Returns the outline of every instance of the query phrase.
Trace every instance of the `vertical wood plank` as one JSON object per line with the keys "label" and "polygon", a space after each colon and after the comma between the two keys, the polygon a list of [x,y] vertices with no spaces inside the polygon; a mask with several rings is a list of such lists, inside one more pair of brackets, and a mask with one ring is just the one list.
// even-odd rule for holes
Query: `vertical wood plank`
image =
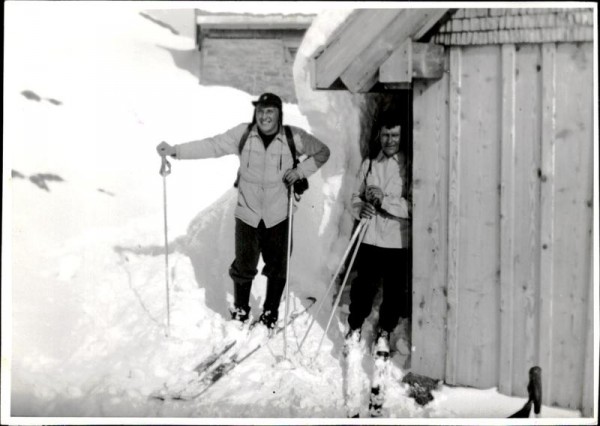
{"label": "vertical wood plank", "polygon": [[501,208],[500,217],[501,235],[500,260],[501,268],[500,283],[501,287],[500,306],[500,346],[499,391],[510,395],[512,391],[513,353],[513,320],[514,316],[513,293],[515,280],[514,271],[514,232],[515,212],[514,208],[515,170],[515,44],[507,44],[502,46],[502,99],[501,152]]}
{"label": "vertical wood plank", "polygon": [[460,223],[460,168],[461,110],[461,87],[462,75],[461,58],[462,52],[460,48],[452,47],[450,51],[449,124],[449,174],[448,181],[449,185],[448,240],[448,279],[447,302],[446,383],[455,384],[457,380],[458,319],[459,302],[458,298]]}
{"label": "vertical wood plank", "polygon": [[[582,413],[584,417],[592,417],[594,413],[594,403],[597,399],[594,394],[594,390],[598,388],[598,371],[594,367],[594,360],[598,359],[597,345],[594,345],[594,325],[598,326],[598,321],[593,318],[597,315],[594,310],[594,286],[590,279],[587,312],[587,319],[586,324],[587,328],[586,337],[586,342],[584,354],[584,364],[582,380],[583,382],[583,388],[581,406]],[[590,262],[590,277],[593,276],[591,269],[592,265]],[[592,247],[590,244],[590,254],[592,251]]]}
{"label": "vertical wood plank", "polygon": [[460,172],[458,259],[458,293],[459,307],[458,312],[457,377],[458,383],[481,388],[487,388],[498,385],[499,370],[500,308],[500,204],[502,91],[501,72],[501,46],[469,46],[462,49],[461,53]]}
{"label": "vertical wood plank", "polygon": [[541,191],[541,206],[540,229],[541,250],[540,259],[540,288],[539,337],[539,364],[542,369],[543,379],[543,403],[547,404],[552,400],[553,376],[552,366],[553,326],[552,316],[553,312],[554,264],[554,183],[555,161],[555,117],[556,81],[555,77],[556,54],[556,47],[554,43],[545,43],[542,48],[542,130],[541,153],[542,157],[541,178],[542,182]]}
{"label": "vertical wood plank", "polygon": [[540,243],[539,239],[540,211],[540,180],[538,173],[540,169],[541,143],[541,45],[519,45],[516,61],[516,72],[517,76],[515,88],[516,103],[515,108],[515,187],[514,208],[515,214],[514,229],[514,276],[515,280],[513,296],[513,364],[512,395],[527,397],[528,370],[538,363],[537,352],[538,299]]}
{"label": "vertical wood plank", "polygon": [[590,89],[593,79],[593,51],[591,43],[561,43],[556,45],[556,96],[554,196],[554,246],[553,321],[552,369],[554,382],[551,403],[567,408],[580,409],[583,389],[582,379],[586,348],[586,313],[588,290],[592,280],[589,274],[591,261],[590,244],[592,234],[593,166],[593,97]]}
{"label": "vertical wood plank", "polygon": [[447,249],[447,179],[448,175],[447,160],[448,138],[448,79],[447,74],[440,81],[422,80],[415,82],[413,89],[413,237],[413,304],[412,339],[413,351],[411,359],[411,372],[442,380],[445,378],[446,342],[446,321]]}

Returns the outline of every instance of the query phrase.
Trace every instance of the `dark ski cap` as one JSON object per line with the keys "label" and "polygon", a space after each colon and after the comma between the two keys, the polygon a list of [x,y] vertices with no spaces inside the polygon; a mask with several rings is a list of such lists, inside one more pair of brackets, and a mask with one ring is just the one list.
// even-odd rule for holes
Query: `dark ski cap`
{"label": "dark ski cap", "polygon": [[260,97],[255,101],[251,101],[254,106],[260,105],[269,106],[274,106],[280,109],[282,108],[282,101],[279,96],[276,95],[272,93],[264,93],[260,95]]}

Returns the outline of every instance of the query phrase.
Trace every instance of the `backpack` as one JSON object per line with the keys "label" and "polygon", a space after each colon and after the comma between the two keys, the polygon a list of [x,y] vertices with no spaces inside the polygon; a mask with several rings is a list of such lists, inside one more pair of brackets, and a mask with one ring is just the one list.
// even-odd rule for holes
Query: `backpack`
{"label": "backpack", "polygon": [[[293,139],[293,135],[290,126],[284,125],[284,130],[286,137],[287,143],[292,155],[293,161],[293,167],[296,168],[299,163],[296,153],[296,149],[295,144]],[[300,195],[308,188],[308,181],[306,178],[302,178],[294,183],[294,190],[295,194]],[[241,154],[246,142],[253,125],[251,122],[247,127],[240,139],[238,146],[238,151],[241,156]],[[240,170],[238,169],[237,175],[236,179],[234,183],[234,187],[238,187],[240,176]]]}

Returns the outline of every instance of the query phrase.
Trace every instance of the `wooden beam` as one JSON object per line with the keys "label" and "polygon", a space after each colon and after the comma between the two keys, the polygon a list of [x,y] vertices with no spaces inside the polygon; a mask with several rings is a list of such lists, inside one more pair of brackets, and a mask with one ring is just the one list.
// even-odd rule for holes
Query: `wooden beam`
{"label": "wooden beam", "polygon": [[390,24],[384,27],[380,25],[379,29],[383,28],[376,39],[361,51],[356,48],[353,62],[343,71],[340,77],[351,92],[368,92],[377,81],[379,68],[390,56],[396,47],[415,34],[422,31],[428,25],[440,18],[446,13],[447,9],[403,9]]}
{"label": "wooden beam", "polygon": [[411,84],[409,83],[387,83],[383,84],[383,87],[388,90],[410,90],[411,88]]}
{"label": "wooden beam", "polygon": [[515,234],[515,122],[516,49],[514,44],[507,44],[502,46],[502,101],[501,146],[500,239],[500,338],[499,392],[511,395],[512,390],[514,335],[514,324],[515,250],[514,246]]}
{"label": "wooden beam", "polygon": [[320,89],[327,89],[355,59],[357,55],[374,41],[379,35],[381,30],[391,23],[396,17],[402,13],[403,9],[366,9],[354,11],[346,20],[324,48],[315,57],[316,87]]}
{"label": "wooden beam", "polygon": [[383,83],[410,83],[415,78],[433,78],[438,79],[443,76],[444,66],[444,47],[439,45],[415,42],[410,39],[406,39],[391,55],[381,66],[379,70],[379,81]]}
{"label": "wooden beam", "polygon": [[413,78],[431,78],[436,79],[441,78],[444,72],[444,46],[427,43],[412,43],[413,74]]}
{"label": "wooden beam", "polygon": [[379,70],[379,80],[383,83],[408,83],[412,82],[412,39],[408,39],[400,45],[381,66]]}

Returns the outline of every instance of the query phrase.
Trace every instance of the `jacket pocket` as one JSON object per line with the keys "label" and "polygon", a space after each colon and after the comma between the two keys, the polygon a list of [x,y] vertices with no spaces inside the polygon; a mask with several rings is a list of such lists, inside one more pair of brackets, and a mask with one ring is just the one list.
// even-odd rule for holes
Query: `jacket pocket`
{"label": "jacket pocket", "polygon": [[267,152],[265,168],[265,182],[270,183],[274,183],[282,181],[284,173],[289,169],[293,167],[293,162],[289,149],[286,149]]}

